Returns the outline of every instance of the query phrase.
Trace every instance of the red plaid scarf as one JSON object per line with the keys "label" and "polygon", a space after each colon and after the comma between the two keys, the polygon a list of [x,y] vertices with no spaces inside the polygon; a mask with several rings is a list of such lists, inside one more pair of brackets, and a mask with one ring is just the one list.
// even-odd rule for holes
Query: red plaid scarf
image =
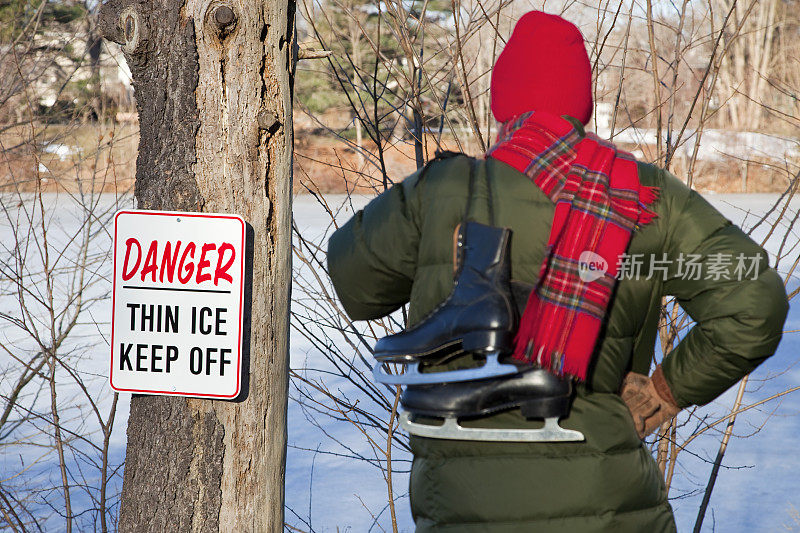
{"label": "red plaid scarf", "polygon": [[[559,375],[568,375],[584,380],[616,280],[619,258],[626,250],[634,230],[652,220],[657,215],[647,207],[658,198],[658,188],[642,186],[639,182],[636,162],[632,155],[617,150],[614,145],[592,134],[582,137],[569,120],[543,112],[530,112],[514,118],[503,125],[496,144],[485,155],[504,162],[530,177],[555,204],[554,218],[537,286],[530,296],[521,319],[515,343],[514,358],[546,368]],[[605,261],[605,273],[586,270],[587,259],[601,263]]]}

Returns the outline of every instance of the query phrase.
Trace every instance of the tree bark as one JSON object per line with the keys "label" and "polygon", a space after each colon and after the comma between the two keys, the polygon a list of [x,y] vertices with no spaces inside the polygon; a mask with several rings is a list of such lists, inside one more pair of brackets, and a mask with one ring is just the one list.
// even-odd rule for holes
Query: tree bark
{"label": "tree bark", "polygon": [[252,227],[251,327],[243,332],[251,347],[247,398],[234,402],[154,396],[133,396],[128,427],[128,444],[119,525],[120,531],[281,531],[283,527],[283,502],[288,376],[288,330],[291,247],[292,111],[294,3],[260,0],[110,0],[100,8],[99,24],[105,38],[122,44],[133,78],[140,128],[135,194],[140,209],[239,213]]}

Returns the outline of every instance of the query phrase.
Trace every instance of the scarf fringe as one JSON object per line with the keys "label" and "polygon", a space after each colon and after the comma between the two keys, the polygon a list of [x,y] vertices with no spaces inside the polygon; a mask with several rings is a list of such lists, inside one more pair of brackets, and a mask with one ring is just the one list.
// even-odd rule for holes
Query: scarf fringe
{"label": "scarf fringe", "polygon": [[653,219],[657,218],[657,214],[653,211],[649,209],[642,209],[638,218],[637,223],[640,227],[641,226],[651,223]]}
{"label": "scarf fringe", "polygon": [[651,223],[658,216],[651,207],[660,197],[660,191],[659,187],[653,186],[641,186],[639,192],[639,200],[640,212],[636,223],[640,226]]}
{"label": "scarf fringe", "polygon": [[555,350],[547,353],[543,345],[536,349],[533,344],[533,339],[529,339],[524,354],[514,354],[513,359],[526,364],[532,365],[537,368],[542,368],[554,375],[562,377],[569,377],[582,382],[586,380],[588,365],[588,361],[577,361],[572,358],[568,358],[565,353]]}
{"label": "scarf fringe", "polygon": [[660,188],[655,186],[641,186],[639,190],[639,198],[640,202],[646,206],[648,206],[656,201],[660,196]]}

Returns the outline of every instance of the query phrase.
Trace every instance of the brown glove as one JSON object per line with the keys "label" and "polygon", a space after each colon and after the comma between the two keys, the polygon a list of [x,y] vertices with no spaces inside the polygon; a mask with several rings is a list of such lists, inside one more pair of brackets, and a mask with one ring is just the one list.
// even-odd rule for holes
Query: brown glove
{"label": "brown glove", "polygon": [[664,422],[677,415],[680,409],[677,405],[665,379],[660,365],[658,365],[651,377],[631,372],[624,378],[620,394],[630,411],[634,421],[637,432],[640,438],[650,435],[654,431]]}

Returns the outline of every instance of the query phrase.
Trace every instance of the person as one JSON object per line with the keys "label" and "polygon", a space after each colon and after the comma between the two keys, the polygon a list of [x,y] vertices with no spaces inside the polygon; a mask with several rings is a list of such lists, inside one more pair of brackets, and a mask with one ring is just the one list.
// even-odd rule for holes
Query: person
{"label": "person", "polygon": [[[676,529],[663,478],[642,439],[682,409],[712,401],[776,351],[788,309],[786,292],[765,251],[694,191],[664,169],[637,161],[585,132],[592,110],[591,69],[580,30],[563,18],[536,11],[522,16],[492,70],[491,109],[502,128],[498,143],[481,159],[461,155],[437,159],[380,195],[331,236],[328,251],[329,274],[344,309],[353,320],[377,319],[409,303],[408,326],[418,323],[453,291],[453,234],[470,204],[470,218],[488,224],[491,210],[496,225],[512,229],[511,264],[513,281],[535,288],[527,301],[518,302],[522,324],[533,332],[514,356],[541,364],[541,349],[556,336],[577,345],[573,359],[553,348],[546,366],[576,378],[571,412],[560,425],[584,433],[584,442],[517,443],[449,440],[411,436],[410,502],[417,531],[500,532],[662,532]],[[558,251],[586,237],[592,235],[594,253],[610,263],[600,286],[585,282],[558,285]],[[662,300],[671,295],[696,323],[650,374]],[[524,428],[532,426],[516,409],[465,422],[475,427]],[[566,310],[573,328],[559,327],[548,313]],[[614,266],[610,252],[630,259]],[[468,184],[471,164],[477,176],[472,189]],[[540,310],[531,322],[529,307]],[[535,330],[550,319],[549,330]],[[579,305],[564,304],[573,297]]]}

